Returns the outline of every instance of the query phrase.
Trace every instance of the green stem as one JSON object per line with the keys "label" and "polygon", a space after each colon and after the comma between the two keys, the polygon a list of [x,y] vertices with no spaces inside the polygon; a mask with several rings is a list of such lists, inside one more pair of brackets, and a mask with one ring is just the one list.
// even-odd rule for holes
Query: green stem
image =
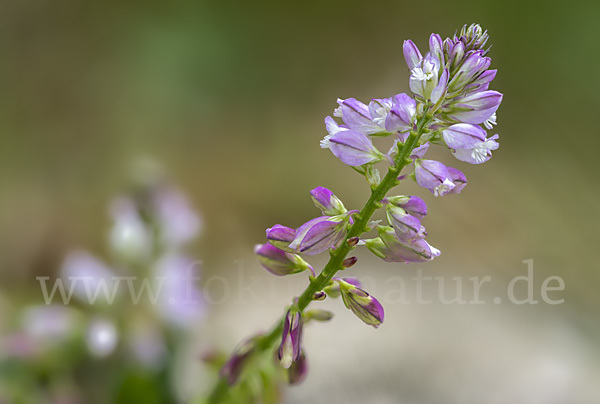
{"label": "green stem", "polygon": [[[299,311],[303,311],[312,301],[315,293],[323,290],[331,281],[337,272],[343,269],[343,262],[354,247],[348,243],[349,239],[360,236],[368,230],[368,224],[375,211],[381,207],[380,203],[391,189],[398,184],[398,177],[403,168],[412,162],[410,157],[420,138],[432,117],[426,111],[418,122],[416,131],[412,131],[396,157],[394,166],[390,167],[386,175],[377,187],[373,188],[370,197],[358,214],[354,216],[354,222],[340,246],[332,252],[330,259],[321,272],[308,286],[300,296],[296,304]],[[282,333],[283,325],[283,318],[268,333],[258,340],[255,355],[272,348]],[[209,403],[218,404],[227,392],[228,387],[226,382],[222,377],[217,383],[209,399]]]}

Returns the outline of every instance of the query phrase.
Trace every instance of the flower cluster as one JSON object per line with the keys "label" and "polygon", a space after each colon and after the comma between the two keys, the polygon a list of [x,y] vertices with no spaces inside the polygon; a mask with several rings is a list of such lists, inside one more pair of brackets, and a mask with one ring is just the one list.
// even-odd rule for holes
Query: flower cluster
{"label": "flower cluster", "polygon": [[[356,278],[334,278],[336,272],[353,266],[358,260],[355,256],[347,257],[357,246],[364,245],[376,256],[388,262],[426,262],[440,255],[440,251],[426,241],[427,232],[422,223],[428,210],[424,200],[414,195],[386,196],[389,190],[403,180],[413,180],[436,197],[460,193],[467,183],[465,175],[459,170],[425,157],[431,146],[441,146],[449,150],[457,160],[478,165],[491,159],[491,151],[498,149],[497,134],[490,137],[485,133],[496,125],[496,113],[503,95],[488,88],[497,71],[490,69],[491,60],[485,47],[489,35],[478,25],[465,26],[456,36],[444,40],[437,34],[430,35],[428,52],[424,55],[410,39],[404,42],[403,51],[410,73],[409,86],[413,95],[401,93],[388,98],[374,99],[366,104],[354,98],[338,99],[338,107],[325,120],[327,133],[320,147],[330,149],[334,156],[364,176],[371,185],[372,196],[361,211],[347,210],[342,201],[327,188],[317,187],[309,193],[322,215],[294,228],[277,224],[266,230],[267,243],[256,247],[255,251],[262,266],[275,275],[290,275],[308,270],[310,283],[304,293],[294,300],[281,324],[283,334],[277,355],[283,367],[290,370],[290,381],[298,380],[300,374],[306,370],[306,361],[301,345],[303,323],[311,319],[330,319],[330,315],[311,315],[304,311],[310,301],[341,297],[344,305],[365,323],[377,328],[384,321],[384,310],[380,303],[363,289]],[[329,251],[331,259],[318,276],[305,257]],[[378,208],[385,208],[386,223],[373,222],[369,219]],[[388,152],[378,150],[375,142],[388,138]],[[387,173],[383,179],[376,166],[386,165]],[[374,237],[364,237],[369,231],[377,231]]]}

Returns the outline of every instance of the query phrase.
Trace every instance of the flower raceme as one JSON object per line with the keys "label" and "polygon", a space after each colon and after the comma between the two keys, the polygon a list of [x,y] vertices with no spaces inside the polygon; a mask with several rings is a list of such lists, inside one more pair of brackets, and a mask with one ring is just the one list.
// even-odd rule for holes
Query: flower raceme
{"label": "flower raceme", "polygon": [[[497,134],[487,135],[497,122],[497,110],[504,95],[489,88],[498,71],[490,68],[491,62],[486,45],[489,36],[478,24],[465,26],[453,37],[444,39],[435,33],[429,37],[429,50],[423,54],[411,40],[404,41],[403,53],[410,72],[409,85],[412,95],[402,93],[364,103],[354,98],[338,99],[338,107],[325,120],[327,134],[321,142],[321,147],[330,150],[335,157],[365,177],[371,188],[371,197],[361,210],[347,210],[340,198],[327,188],[318,187],[310,191],[310,196],[321,215],[295,228],[277,224],[266,230],[267,244],[257,246],[255,251],[261,265],[268,271],[279,276],[309,271],[309,284],[302,294],[294,299],[285,316],[250,355],[256,355],[274,347],[276,336],[282,336],[277,353],[282,367],[287,369],[289,383],[297,383],[305,377],[307,369],[305,355],[300,346],[303,322],[321,318],[328,320],[332,315],[315,315],[313,310],[304,311],[308,305],[329,298],[341,297],[343,304],[365,323],[377,328],[384,322],[384,311],[380,302],[363,290],[355,277],[335,278],[336,272],[353,270],[359,259],[351,252],[363,245],[376,256],[387,262],[427,262],[439,256],[441,252],[426,241],[427,233],[422,223],[428,212],[426,203],[419,196],[385,196],[393,187],[405,180],[413,180],[436,197],[460,193],[468,182],[462,171],[426,157],[432,147],[440,146],[447,149],[459,161],[474,164],[484,163],[492,157],[491,152],[499,147]],[[329,262],[317,276],[304,258],[326,252],[331,256]],[[225,375],[230,381],[239,375],[239,363],[247,363],[245,350],[234,360],[227,363]],[[385,208],[386,225],[370,219],[378,208]],[[380,152],[376,143],[387,141],[387,153]],[[387,168],[387,175],[381,176],[377,166]],[[372,231],[377,234],[365,236]]]}

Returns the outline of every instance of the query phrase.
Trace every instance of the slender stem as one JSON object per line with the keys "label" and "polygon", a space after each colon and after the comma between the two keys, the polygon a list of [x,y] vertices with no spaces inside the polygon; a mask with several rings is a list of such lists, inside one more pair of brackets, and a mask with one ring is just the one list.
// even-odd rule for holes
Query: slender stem
{"label": "slender stem", "polygon": [[[354,222],[340,246],[332,252],[330,259],[321,272],[308,286],[297,300],[297,309],[302,312],[312,302],[314,293],[321,291],[328,285],[337,272],[343,269],[343,261],[354,247],[347,243],[349,239],[360,236],[368,230],[368,224],[375,211],[381,207],[380,201],[384,199],[390,189],[398,184],[398,177],[403,168],[411,163],[410,157],[420,138],[432,117],[428,114],[426,110],[417,124],[417,131],[412,131],[396,157],[394,161],[394,165],[389,168],[386,175],[377,187],[373,188],[370,197],[358,214],[354,216]],[[271,349],[281,335],[283,326],[283,318],[268,333],[258,340],[255,354]],[[228,388],[226,381],[222,377],[217,383],[209,399],[209,403],[218,404]]]}

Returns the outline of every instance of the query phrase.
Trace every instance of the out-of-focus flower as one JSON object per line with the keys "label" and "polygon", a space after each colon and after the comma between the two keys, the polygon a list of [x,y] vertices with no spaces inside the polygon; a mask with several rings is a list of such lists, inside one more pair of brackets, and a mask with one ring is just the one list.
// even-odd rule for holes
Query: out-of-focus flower
{"label": "out-of-focus flower", "polygon": [[253,337],[241,343],[234,351],[228,360],[220,370],[220,376],[226,378],[230,386],[236,383],[248,358],[251,356],[255,349],[255,341]]}
{"label": "out-of-focus flower", "polygon": [[192,209],[188,200],[182,192],[172,187],[164,186],[155,191],[153,197],[154,207],[161,237],[164,245],[176,247],[181,245],[191,240],[197,236],[201,229],[201,220],[197,213]]}
{"label": "out-of-focus flower", "polygon": [[161,258],[157,263],[155,269],[156,279],[159,284],[154,293],[158,293],[155,307],[166,323],[179,327],[186,328],[193,327],[205,312],[205,303],[199,287],[199,275],[197,271],[199,262],[178,253],[169,253]]}
{"label": "out-of-focus flower", "polygon": [[65,290],[68,296],[72,292],[81,301],[91,305],[99,302],[112,304],[119,291],[115,278],[115,273],[101,261],[85,251],[72,251],[66,258],[60,271],[62,279],[66,284]]}
{"label": "out-of-focus flower", "polygon": [[88,348],[93,355],[100,357],[104,357],[110,355],[117,346],[119,338],[117,329],[113,322],[105,318],[94,318],[89,325],[86,334],[86,341]]}
{"label": "out-of-focus flower", "polygon": [[128,261],[138,262],[143,261],[148,257],[152,249],[152,236],[140,216],[135,205],[131,199],[124,197],[119,197],[113,201],[110,207],[110,212],[114,223],[109,236],[109,243],[112,250],[118,257]]}
{"label": "out-of-focus flower", "polygon": [[303,351],[301,351],[300,355],[297,361],[292,362],[292,363],[288,370],[288,382],[292,385],[296,385],[301,383],[306,378],[308,371],[308,366],[307,362],[306,357]]}

